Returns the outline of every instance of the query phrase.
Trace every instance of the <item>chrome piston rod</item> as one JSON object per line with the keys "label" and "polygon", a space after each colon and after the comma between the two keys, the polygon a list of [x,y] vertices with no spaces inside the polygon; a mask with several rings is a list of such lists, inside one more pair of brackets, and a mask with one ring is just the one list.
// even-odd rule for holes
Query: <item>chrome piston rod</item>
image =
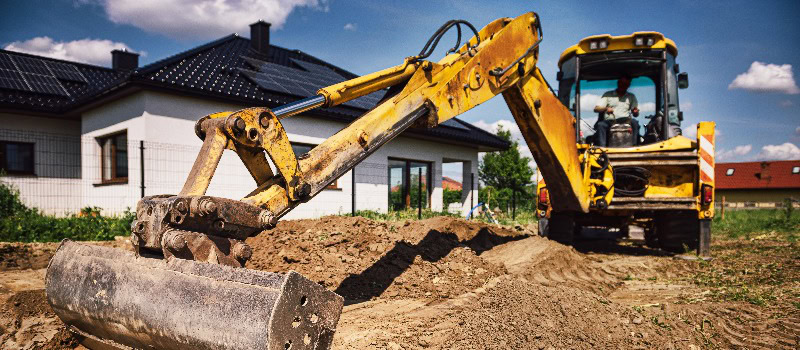
{"label": "chrome piston rod", "polygon": [[283,119],[287,117],[295,115],[324,105],[326,101],[324,96],[320,95],[314,96],[303,99],[272,109],[272,111],[278,119]]}

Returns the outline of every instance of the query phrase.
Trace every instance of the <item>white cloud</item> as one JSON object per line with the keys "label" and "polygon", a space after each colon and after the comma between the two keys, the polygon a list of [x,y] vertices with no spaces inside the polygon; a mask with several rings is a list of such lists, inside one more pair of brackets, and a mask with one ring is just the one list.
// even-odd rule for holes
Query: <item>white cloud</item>
{"label": "white cloud", "polygon": [[653,102],[647,102],[640,104],[639,107],[641,113],[654,113],[655,111],[655,103]]}
{"label": "white cloud", "polygon": [[520,154],[531,159],[529,163],[530,167],[537,167],[529,147],[523,137],[520,130],[515,121],[502,119],[489,124],[483,120],[472,123],[475,126],[493,134],[497,133],[498,126],[502,127],[505,130],[509,130],[511,133],[512,140],[518,141],[519,145]]}
{"label": "white cloud", "polygon": [[348,23],[344,25],[343,29],[349,31],[356,31],[357,29],[357,24],[355,23]]}
{"label": "white cloud", "polygon": [[181,39],[206,39],[220,37],[234,32],[249,33],[248,25],[262,19],[272,24],[273,28],[281,28],[289,15],[296,7],[307,7],[323,11],[328,11],[327,0],[135,0],[97,0],[104,9],[109,19],[115,23],[132,25],[149,32],[159,33],[171,37]]}
{"label": "white cloud", "polygon": [[717,153],[716,158],[721,161],[730,160],[742,160],[741,158],[746,155],[749,154],[752,149],[752,145],[749,144],[745,145],[736,146],[733,150],[721,150]]}
{"label": "white cloud", "polygon": [[683,111],[691,111],[693,107],[693,103],[691,101],[687,101],[680,104],[680,109]]}
{"label": "white cloud", "polygon": [[[107,40],[93,39],[84,39],[65,42],[59,41],[55,41],[49,37],[46,36],[42,37],[37,37],[24,41],[16,41],[8,44],[5,49],[12,51],[27,53],[47,57],[107,66],[111,64],[111,51],[115,49],[124,49],[132,51],[130,47],[124,43]],[[143,51],[140,55],[146,55]]]}
{"label": "white cloud", "polygon": [[693,123],[693,124],[683,127],[682,131],[682,135],[688,138],[692,139],[696,139],[697,135],[696,133],[697,131],[697,123]]}
{"label": "white cloud", "polygon": [[594,94],[587,93],[585,94],[581,94],[580,98],[581,112],[584,113],[588,112],[590,113],[594,113],[593,110],[602,96]]}
{"label": "white cloud", "polygon": [[769,145],[763,146],[761,152],[756,156],[760,160],[796,160],[800,159],[800,150],[797,146],[792,143],[788,142],[780,145]]}
{"label": "white cloud", "polygon": [[793,106],[793,102],[790,100],[783,100],[785,101],[781,101],[780,104],[781,107],[789,107]]}
{"label": "white cloud", "polygon": [[766,64],[761,62],[755,61],[751,65],[747,72],[738,75],[729,85],[728,89],[742,89],[763,92],[776,92],[788,94],[800,94],[800,89],[797,85],[794,79],[791,64],[778,65],[774,64]]}

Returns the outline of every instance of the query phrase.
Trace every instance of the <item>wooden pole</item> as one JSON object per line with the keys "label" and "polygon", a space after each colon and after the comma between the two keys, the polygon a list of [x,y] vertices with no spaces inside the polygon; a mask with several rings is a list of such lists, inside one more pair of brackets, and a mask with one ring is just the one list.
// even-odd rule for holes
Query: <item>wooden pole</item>
{"label": "wooden pole", "polygon": [[721,206],[721,210],[720,214],[721,216],[721,220],[724,220],[725,218],[726,196],[722,196]]}

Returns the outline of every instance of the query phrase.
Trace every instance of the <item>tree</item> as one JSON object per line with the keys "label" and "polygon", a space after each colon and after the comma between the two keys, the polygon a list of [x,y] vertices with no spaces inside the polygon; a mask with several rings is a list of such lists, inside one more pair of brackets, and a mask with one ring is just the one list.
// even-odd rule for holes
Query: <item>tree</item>
{"label": "tree", "polygon": [[533,169],[529,166],[530,158],[521,156],[519,150],[519,143],[511,139],[511,132],[498,125],[497,136],[511,143],[508,150],[496,152],[486,153],[479,165],[479,178],[486,186],[490,186],[498,190],[506,188],[511,189],[515,187],[518,190],[531,183],[531,178],[534,173]]}

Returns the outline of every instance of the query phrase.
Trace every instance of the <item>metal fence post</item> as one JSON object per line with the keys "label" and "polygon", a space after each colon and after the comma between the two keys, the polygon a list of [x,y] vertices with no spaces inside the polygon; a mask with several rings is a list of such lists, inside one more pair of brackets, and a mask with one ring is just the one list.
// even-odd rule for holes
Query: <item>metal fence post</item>
{"label": "metal fence post", "polygon": [[351,178],[352,196],[352,217],[356,216],[356,167],[353,167],[351,174],[352,180]]}
{"label": "metal fence post", "polygon": [[422,213],[422,167],[419,168],[418,177],[418,220],[421,219]]}
{"label": "metal fence post", "polygon": [[471,178],[470,185],[471,185],[470,194],[471,203],[470,204],[470,209],[474,208],[475,205],[474,200],[474,191],[475,187],[474,180],[474,173],[472,173],[470,174]]}
{"label": "metal fence post", "polygon": [[144,145],[144,141],[140,140],[139,144],[140,154],[140,175],[141,197],[143,198],[145,195],[145,168],[144,149],[145,151]]}
{"label": "metal fence post", "polygon": [[516,214],[516,180],[513,180],[512,185],[512,220],[515,220]]}

